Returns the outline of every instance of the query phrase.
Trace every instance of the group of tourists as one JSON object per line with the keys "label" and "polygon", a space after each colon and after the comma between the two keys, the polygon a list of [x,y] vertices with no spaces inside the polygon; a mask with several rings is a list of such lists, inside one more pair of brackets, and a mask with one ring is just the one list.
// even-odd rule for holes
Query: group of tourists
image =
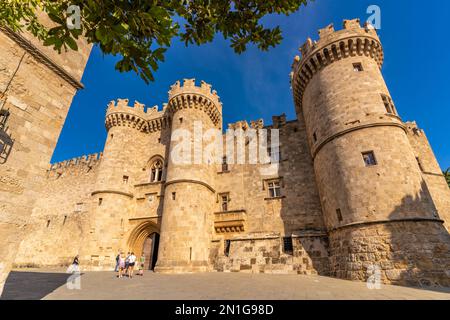
{"label": "group of tourists", "polygon": [[[122,278],[124,276],[128,276],[128,278],[132,278],[137,260],[137,258],[133,252],[128,252],[126,257],[123,252],[119,252],[116,258],[116,263],[115,272],[118,272],[118,278]],[[144,272],[145,257],[143,253],[139,259],[138,270],[138,275],[143,276]]]}

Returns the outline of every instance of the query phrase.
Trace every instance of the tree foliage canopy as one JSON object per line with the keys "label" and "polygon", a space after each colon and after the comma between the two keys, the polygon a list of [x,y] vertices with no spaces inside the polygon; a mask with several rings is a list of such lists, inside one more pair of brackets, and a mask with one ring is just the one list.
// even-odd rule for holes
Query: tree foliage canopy
{"label": "tree foliage canopy", "polygon": [[[174,37],[179,37],[186,45],[193,44],[199,45],[212,41],[216,34],[222,34],[224,38],[231,40],[231,46],[236,53],[241,53],[252,43],[262,50],[267,50],[281,42],[282,36],[280,27],[266,28],[260,20],[270,14],[281,14],[288,15],[297,11],[302,5],[306,5],[309,0],[132,0],[1,0],[0,5],[0,26],[8,27],[17,32],[27,30],[42,41],[46,46],[51,46],[56,50],[66,49],[77,50],[76,39],[83,35],[89,43],[97,44],[105,54],[119,55],[123,58],[116,65],[116,69],[122,72],[133,70],[147,83],[154,80],[153,72],[158,69],[158,63],[164,61],[164,54]],[[68,8],[74,5],[80,8],[80,28],[70,28],[72,13]],[[43,25],[37,15],[38,10],[48,15],[55,25],[50,28]]]}

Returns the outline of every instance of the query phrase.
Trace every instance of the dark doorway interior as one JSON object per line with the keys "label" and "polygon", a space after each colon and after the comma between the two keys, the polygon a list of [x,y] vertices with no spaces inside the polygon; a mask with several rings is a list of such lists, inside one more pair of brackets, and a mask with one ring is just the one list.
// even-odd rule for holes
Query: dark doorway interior
{"label": "dark doorway interior", "polygon": [[152,234],[148,236],[143,245],[143,253],[145,257],[145,260],[144,269],[149,270],[154,270],[154,268],[156,264],[158,255],[159,239],[159,234],[157,233],[152,233]]}

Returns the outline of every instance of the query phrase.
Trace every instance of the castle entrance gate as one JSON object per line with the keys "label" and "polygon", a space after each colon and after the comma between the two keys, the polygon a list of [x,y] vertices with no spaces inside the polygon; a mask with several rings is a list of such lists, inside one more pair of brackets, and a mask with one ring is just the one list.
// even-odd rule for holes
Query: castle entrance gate
{"label": "castle entrance gate", "polygon": [[149,270],[153,270],[157,261],[158,254],[159,240],[159,225],[151,221],[145,221],[136,226],[131,233],[129,237],[128,244],[129,251],[134,252],[137,257],[138,261],[143,253],[145,257],[144,269]]}

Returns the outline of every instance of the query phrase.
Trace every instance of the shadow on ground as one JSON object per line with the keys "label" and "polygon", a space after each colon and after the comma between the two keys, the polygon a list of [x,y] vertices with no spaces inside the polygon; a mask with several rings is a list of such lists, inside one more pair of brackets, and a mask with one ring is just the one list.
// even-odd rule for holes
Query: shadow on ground
{"label": "shadow on ground", "polygon": [[0,300],[37,300],[41,299],[61,286],[66,284],[67,279],[71,275],[64,273],[55,273],[33,272],[24,272],[12,271],[7,278],[2,295],[1,294]]}

